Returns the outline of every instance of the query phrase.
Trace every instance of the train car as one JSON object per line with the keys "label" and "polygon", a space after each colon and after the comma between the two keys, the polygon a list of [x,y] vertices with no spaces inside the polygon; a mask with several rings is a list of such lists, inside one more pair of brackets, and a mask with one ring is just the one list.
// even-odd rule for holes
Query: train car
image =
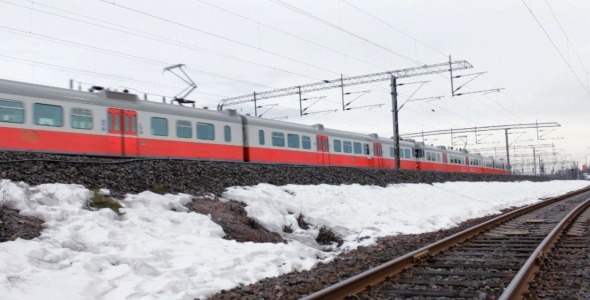
{"label": "train car", "polygon": [[468,153],[467,156],[467,162],[469,166],[469,172],[472,173],[484,173],[484,169],[483,162],[484,164],[484,159],[482,155],[478,153]]}
{"label": "train car", "polygon": [[232,160],[243,161],[241,119],[236,113],[201,110],[139,100],[137,95],[107,90],[95,92],[85,92],[10,81],[0,79],[0,148],[6,150],[133,157],[164,157]]}
{"label": "train car", "polygon": [[326,141],[327,151],[327,161],[329,165],[338,166],[372,167],[383,168],[383,153],[381,144],[378,141],[378,136],[374,134],[367,135],[348,132],[325,128],[322,126],[319,127],[322,137]]}
{"label": "train car", "polygon": [[309,165],[326,165],[326,160],[325,154],[323,140],[318,133],[320,131],[316,127],[272,120],[258,118],[249,116],[241,116],[243,125],[244,139],[243,143],[244,157],[245,161],[261,163],[287,163]]}
{"label": "train car", "polygon": [[[415,140],[400,140],[400,169],[406,169],[417,170],[418,168],[417,161],[415,155]],[[382,145],[383,151],[383,166],[386,168],[395,168],[395,152],[394,143],[393,139],[380,138],[378,142]]]}
{"label": "train car", "polygon": [[[323,125],[319,124],[309,126],[273,120],[262,119],[249,116],[242,116],[245,134],[244,149],[246,161],[264,163],[288,163],[310,165],[341,166],[370,167],[383,167],[377,162],[378,158],[374,159],[375,151],[371,136],[329,129],[325,129]],[[379,156],[379,150],[376,155]]]}
{"label": "train car", "polygon": [[508,167],[505,161],[501,159],[493,158],[492,157],[493,165],[493,169],[491,173],[494,174],[498,174],[505,175],[509,174]]}
{"label": "train car", "polygon": [[443,156],[443,160],[447,165],[447,170],[445,171],[452,172],[461,172],[468,173],[472,171],[469,165],[469,158],[468,151],[461,149],[457,150],[450,148],[452,149],[445,149],[446,162]]}
{"label": "train car", "polygon": [[438,147],[426,145],[421,142],[417,142],[415,148],[415,155],[417,166],[417,170],[440,171],[447,171],[448,169],[446,158],[446,148],[442,146],[438,146]]}

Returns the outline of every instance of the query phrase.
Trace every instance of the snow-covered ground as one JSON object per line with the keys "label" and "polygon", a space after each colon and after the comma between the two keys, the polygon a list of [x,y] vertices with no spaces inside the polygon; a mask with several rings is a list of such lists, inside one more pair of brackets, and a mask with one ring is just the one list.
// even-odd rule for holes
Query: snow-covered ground
{"label": "snow-covered ground", "polygon": [[[383,187],[353,185],[333,186],[326,185],[312,186],[289,185],[280,187],[264,184],[252,187],[234,187],[227,190],[223,198],[244,202],[249,215],[256,218],[270,230],[281,232],[284,225],[291,226],[294,232],[285,236],[291,241],[286,244],[267,244],[241,243],[222,239],[224,232],[209,216],[188,212],[183,205],[193,199],[190,195],[160,195],[149,192],[127,196],[122,202],[124,215],[120,216],[109,210],[91,211],[83,209],[92,192],[79,185],[52,184],[33,187],[4,180],[0,184],[0,194],[7,202],[7,206],[21,210],[21,214],[39,217],[46,222],[41,236],[29,241],[20,239],[0,244],[0,299],[184,299],[203,298],[224,289],[297,270],[312,268],[318,261],[331,259],[339,252],[374,242],[376,237],[396,234],[419,233],[451,227],[467,219],[498,213],[500,209],[533,203],[542,198],[553,196],[590,185],[588,181],[571,181],[500,183],[484,183],[400,184]],[[344,238],[345,243],[333,252],[321,252],[312,239],[321,225],[329,226]],[[315,227],[304,231],[298,227],[296,217],[301,213]]]}

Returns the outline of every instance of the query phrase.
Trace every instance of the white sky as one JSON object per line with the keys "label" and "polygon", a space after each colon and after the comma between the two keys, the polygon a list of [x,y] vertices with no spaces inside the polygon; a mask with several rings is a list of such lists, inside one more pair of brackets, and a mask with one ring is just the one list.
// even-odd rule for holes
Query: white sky
{"label": "white sky", "polygon": [[[294,86],[347,76],[352,76],[445,62],[451,54],[454,60],[468,60],[475,68],[461,73],[488,72],[467,86],[473,91],[505,87],[501,92],[450,98],[449,74],[404,79],[399,82],[431,81],[415,94],[414,98],[445,96],[442,100],[409,102],[400,113],[400,133],[456,128],[540,122],[558,122],[563,126],[554,131],[540,133],[545,140],[536,141],[536,130],[516,130],[509,137],[518,145],[545,145],[554,143],[558,156],[552,156],[552,148],[537,149],[550,171],[554,160],[585,161],[590,133],[585,121],[585,112],[590,110],[590,88],[587,70],[590,41],[585,29],[590,28],[590,2],[581,0],[569,1],[542,0],[510,1],[371,1],[349,0],[299,1],[277,0],[237,1],[163,1],[113,0],[104,1],[42,0],[38,1],[0,0],[0,77],[10,79],[67,87],[69,78],[84,83],[116,88],[127,87],[139,93],[173,96],[185,87],[178,78],[161,70],[167,66],[183,62],[199,87],[189,98],[196,99],[199,106],[215,108],[222,98],[277,88]],[[307,110],[313,112],[340,108],[338,113],[299,116],[298,96],[264,100],[259,105],[279,104],[263,115],[269,118],[288,117],[288,121],[308,124],[321,123],[333,128],[392,136],[388,82],[368,85],[349,87],[346,92],[370,91],[350,106],[384,104],[381,108],[341,111],[340,90],[316,92],[305,97],[327,97]],[[504,132],[500,131],[491,136],[480,136],[478,145],[473,134],[466,137],[468,149],[498,147],[498,157],[504,154]],[[522,148],[511,154],[512,162],[521,163],[532,159],[532,148]],[[451,146],[451,136],[430,137],[426,143]],[[399,87],[400,104],[412,94],[417,85]],[[562,55],[563,59],[526,7],[530,8]],[[253,104],[231,107],[253,114]],[[314,19],[297,12],[297,8],[318,18]],[[463,147],[465,140],[457,139],[454,146]],[[269,106],[258,110],[263,114]],[[150,96],[154,101],[162,97]]]}
{"label": "white sky", "polygon": [[[350,185],[333,186],[329,185],[307,186],[295,185],[277,186],[266,184],[248,187],[230,187],[223,196],[227,199],[243,202],[248,215],[257,219],[268,229],[283,234],[289,243],[243,243],[223,239],[223,229],[212,221],[210,216],[188,212],[184,204],[191,201],[191,195],[161,195],[150,192],[128,195],[122,202],[124,215],[118,216],[109,209],[90,211],[83,208],[92,192],[79,185],[46,184],[35,187],[0,179],[0,202],[7,201],[6,205],[20,210],[23,215],[38,217],[45,221],[41,236],[34,239],[0,243],[0,294],[3,299],[187,299],[204,298],[225,289],[298,270],[310,269],[320,261],[328,261],[344,251],[375,243],[376,238],[398,234],[420,233],[453,227],[465,220],[498,213],[504,208],[530,204],[546,198],[588,186],[588,181],[510,182],[457,182],[429,184],[398,184],[385,187]],[[331,227],[345,241],[339,249],[334,244],[331,252],[320,251],[315,239],[322,224]],[[301,213],[312,226],[307,230],[300,229],[295,218]],[[281,233],[285,224],[293,229],[293,234]]]}

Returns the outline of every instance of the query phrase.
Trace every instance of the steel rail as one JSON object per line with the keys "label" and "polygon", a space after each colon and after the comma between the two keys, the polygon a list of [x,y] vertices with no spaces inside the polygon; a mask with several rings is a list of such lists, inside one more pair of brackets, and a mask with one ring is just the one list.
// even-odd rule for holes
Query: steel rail
{"label": "steel rail", "polygon": [[369,286],[379,283],[392,276],[400,273],[404,270],[414,266],[419,261],[424,258],[435,255],[450,248],[451,247],[483,232],[495,226],[527,213],[562,200],[590,191],[590,187],[581,189],[528,206],[500,216],[431,244],[414,251],[352,277],[302,298],[303,300],[328,299],[342,299],[347,296],[357,294],[363,291]]}
{"label": "steel rail", "polygon": [[535,275],[540,268],[543,261],[546,257],[547,253],[551,252],[555,245],[569,225],[579,217],[584,211],[590,207],[590,199],[587,199],[573,210],[563,219],[559,223],[541,243],[533,252],[512,280],[508,286],[500,296],[499,300],[523,299],[524,295],[523,294],[528,290],[530,282],[534,279]]}

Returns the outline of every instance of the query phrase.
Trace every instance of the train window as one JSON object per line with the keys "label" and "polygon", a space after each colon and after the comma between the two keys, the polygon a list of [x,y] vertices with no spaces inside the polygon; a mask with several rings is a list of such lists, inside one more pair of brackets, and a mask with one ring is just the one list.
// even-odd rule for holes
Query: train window
{"label": "train window", "polygon": [[112,117],[111,113],[108,113],[107,116],[108,130],[111,131],[113,130]]}
{"label": "train window", "polygon": [[192,138],[192,125],[190,121],[181,120],[177,120],[176,123],[176,129],[177,137],[182,138]]}
{"label": "train window", "polygon": [[441,162],[442,161],[441,156],[441,154],[440,153],[436,153],[436,161]]}
{"label": "train window", "polygon": [[284,133],[274,132],[272,132],[272,145],[275,146],[280,147],[284,147],[285,145],[285,140]]}
{"label": "train window", "polygon": [[[152,117],[151,120],[151,133],[152,135],[161,136],[168,136],[168,123],[166,118]],[[116,121],[120,118],[116,117]],[[116,123],[116,131],[118,127]]]}
{"label": "train window", "polygon": [[357,142],[356,142],[353,143],[354,153],[357,154],[362,154],[362,148],[361,143]]}
{"label": "train window", "polygon": [[412,158],[411,154],[411,150],[409,149],[404,149],[405,154],[405,158],[409,158],[408,159]]}
{"label": "train window", "polygon": [[117,113],[115,115],[115,129],[116,131],[120,131],[120,115],[121,114]]}
{"label": "train window", "polygon": [[137,131],[137,117],[138,116],[134,115],[132,117],[132,132],[136,133]]}
{"label": "train window", "polygon": [[197,122],[196,129],[197,127],[197,139],[204,140],[214,140],[215,138],[214,130],[214,126],[213,124],[203,123]]}
{"label": "train window", "polygon": [[24,123],[24,105],[21,101],[4,100],[0,100],[0,122],[20,123]]}
{"label": "train window", "polygon": [[44,104],[36,103],[34,105],[34,123],[37,125],[49,126],[58,127],[63,127],[63,108],[60,106]]}
{"label": "train window", "polygon": [[130,132],[131,126],[130,127],[131,120],[131,116],[127,115],[124,115],[124,132]]}
{"label": "train window", "polygon": [[259,142],[260,145],[264,145],[265,143],[265,139],[264,132],[263,130],[259,130],[258,132]]}
{"label": "train window", "polygon": [[366,155],[370,155],[370,148],[369,144],[365,144],[367,143],[363,144],[364,150],[364,154]]}
{"label": "train window", "polygon": [[352,143],[349,141],[344,141],[343,143],[343,147],[344,153],[352,153]]}
{"label": "train window", "polygon": [[395,148],[393,147],[389,147],[390,157],[395,157]]}
{"label": "train window", "polygon": [[289,148],[299,148],[300,146],[300,144],[299,135],[295,134],[288,134],[287,137],[287,144]]}
{"label": "train window", "polygon": [[424,151],[421,149],[415,149],[415,156],[416,158],[420,158],[424,157]]}
{"label": "train window", "polygon": [[342,144],[341,140],[335,139],[334,142],[334,152],[342,152]]}
{"label": "train window", "polygon": [[311,138],[308,136],[302,136],[302,148],[305,149],[311,149]]}
{"label": "train window", "polygon": [[71,127],[77,129],[82,129],[89,130],[93,128],[93,124],[92,113],[89,109],[72,108],[71,113]]}
{"label": "train window", "polygon": [[226,126],[228,125],[224,126],[224,140],[227,142],[231,142],[231,130],[230,126]]}

